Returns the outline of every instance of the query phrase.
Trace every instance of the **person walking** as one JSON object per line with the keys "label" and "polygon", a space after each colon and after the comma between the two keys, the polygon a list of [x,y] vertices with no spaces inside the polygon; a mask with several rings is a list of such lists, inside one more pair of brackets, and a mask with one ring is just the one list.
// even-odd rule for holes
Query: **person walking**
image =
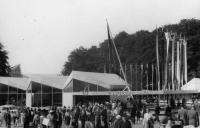
{"label": "person walking", "polygon": [[47,116],[47,117],[49,120],[48,128],[55,128],[55,118],[54,111],[52,110],[50,110],[48,115]]}
{"label": "person walking", "polygon": [[144,114],[143,123],[142,122],[143,128],[153,128],[154,126],[153,118],[151,113],[150,112],[148,108],[146,109],[146,113]]}
{"label": "person walking", "polygon": [[38,128],[40,121],[40,117],[38,112],[35,112],[33,119],[33,124],[34,128]]}
{"label": "person walking", "polygon": [[64,122],[65,121],[66,128],[70,128],[70,124],[71,120],[70,110],[68,108],[65,113],[64,120],[65,118]]}
{"label": "person walking", "polygon": [[55,115],[56,113],[56,118],[57,116],[56,121],[56,128],[61,128],[62,124],[62,115],[61,110],[57,109]]}
{"label": "person walking", "polygon": [[5,112],[4,118],[6,125],[7,128],[11,128],[11,115],[9,110],[8,108],[6,114]]}
{"label": "person walking", "polygon": [[1,112],[0,110],[0,128],[3,122],[3,114]]}
{"label": "person walking", "polygon": [[181,106],[181,107],[178,111],[178,119],[180,122],[181,120],[182,126],[186,126],[188,123],[188,117],[187,110],[183,107],[185,106]]}
{"label": "person walking", "polygon": [[132,128],[132,125],[130,121],[130,115],[127,111],[123,116],[122,118],[123,122],[122,124],[122,128]]}
{"label": "person walking", "polygon": [[197,112],[194,108],[194,106],[193,104],[190,110],[188,110],[188,115],[189,125],[191,125],[195,127],[199,126],[199,117]]}
{"label": "person walking", "polygon": [[157,104],[155,108],[155,121],[159,121],[157,122],[161,121],[159,120],[160,108],[160,107],[158,103]]}
{"label": "person walking", "polygon": [[113,128],[122,128],[123,120],[122,120],[120,115],[117,115],[115,120],[113,124]]}

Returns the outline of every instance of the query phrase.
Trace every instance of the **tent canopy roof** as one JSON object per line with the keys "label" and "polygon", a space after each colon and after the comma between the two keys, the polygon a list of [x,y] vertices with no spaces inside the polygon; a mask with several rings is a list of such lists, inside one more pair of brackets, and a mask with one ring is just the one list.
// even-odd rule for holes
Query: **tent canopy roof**
{"label": "tent canopy roof", "polygon": [[195,90],[200,91],[200,78],[194,78],[182,87],[182,90]]}
{"label": "tent canopy roof", "polygon": [[68,77],[68,76],[51,75],[48,75],[44,74],[46,75],[36,74],[33,74],[29,75],[25,75],[30,78],[32,82],[35,82],[43,84],[54,88],[63,89],[63,86],[66,81]]}
{"label": "tent canopy roof", "polygon": [[23,90],[27,90],[27,89],[30,84],[31,80],[28,78],[14,77],[0,77],[0,84],[4,84],[12,87],[18,88]]}
{"label": "tent canopy roof", "polygon": [[104,73],[88,72],[76,71],[72,71],[69,77],[65,83],[63,88],[67,87],[71,80],[75,79],[78,80],[89,83],[101,86],[105,88],[111,88],[113,86],[117,85],[124,86],[124,88],[127,84],[122,78],[115,74],[108,73]]}

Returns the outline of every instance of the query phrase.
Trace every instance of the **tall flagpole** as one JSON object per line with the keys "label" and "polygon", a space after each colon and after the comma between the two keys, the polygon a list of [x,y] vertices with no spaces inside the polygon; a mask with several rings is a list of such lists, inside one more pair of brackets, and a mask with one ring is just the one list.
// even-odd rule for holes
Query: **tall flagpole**
{"label": "tall flagpole", "polygon": [[157,71],[156,69],[157,73],[157,79],[158,83],[156,83],[158,86],[158,90],[160,90],[160,72],[159,59],[159,52],[158,39],[158,30],[156,26],[156,54],[157,60],[156,58],[157,64]]}
{"label": "tall flagpole", "polygon": [[143,64],[141,64],[141,90],[143,90]]}
{"label": "tall flagpole", "polygon": [[184,73],[185,77],[184,75],[185,83],[186,85],[187,83],[187,43],[185,37],[184,39],[184,43],[183,41],[184,47],[184,62],[185,60],[184,65]]}
{"label": "tall flagpole", "polygon": [[165,64],[165,68],[164,75],[165,73],[164,78],[164,89],[167,89],[168,81],[168,61],[169,47],[169,32],[165,32],[165,36],[167,43],[166,41],[167,45],[166,53]]}
{"label": "tall flagpole", "polygon": [[171,68],[172,72],[171,71],[172,74],[172,90],[175,90],[174,83],[174,48],[175,38],[175,34],[173,34],[172,41],[172,70]]}
{"label": "tall flagpole", "polygon": [[152,62],[152,90],[154,90],[153,85],[154,87],[154,66]]}
{"label": "tall flagpole", "polygon": [[149,77],[148,79],[148,64],[146,64],[146,69],[147,67],[146,72],[146,77],[147,83],[146,87],[147,85],[147,90],[149,90],[149,86],[148,83],[149,85],[148,81]]}
{"label": "tall flagpole", "polygon": [[126,79],[127,77],[127,67],[126,62],[124,66],[125,73]]}
{"label": "tall flagpole", "polygon": [[183,39],[181,39],[180,44],[180,85],[182,88],[183,84]]}
{"label": "tall flagpole", "polygon": [[180,45],[179,46],[179,41],[177,41],[177,58],[176,65],[177,63],[176,70],[177,68],[176,74],[177,72],[176,76],[177,82],[177,89],[180,90],[180,58],[179,51],[180,53],[179,49]]}
{"label": "tall flagpole", "polygon": [[131,87],[133,91],[133,68],[131,63],[130,65],[130,70],[131,82]]}
{"label": "tall flagpole", "polygon": [[136,88],[136,92],[137,90],[137,86],[138,88],[137,82],[138,84],[137,79],[137,63],[135,66],[135,70],[136,74],[135,72],[136,80],[135,78]]}
{"label": "tall flagpole", "polygon": [[108,22],[106,19],[107,23],[107,28],[108,34],[110,37],[112,41],[111,41],[113,45],[118,59],[122,73],[125,80],[127,84],[127,87],[125,89],[127,88],[129,92],[130,90],[131,92],[129,85],[127,81],[127,78],[122,65],[118,52],[114,42],[114,40],[111,33],[109,27]]}

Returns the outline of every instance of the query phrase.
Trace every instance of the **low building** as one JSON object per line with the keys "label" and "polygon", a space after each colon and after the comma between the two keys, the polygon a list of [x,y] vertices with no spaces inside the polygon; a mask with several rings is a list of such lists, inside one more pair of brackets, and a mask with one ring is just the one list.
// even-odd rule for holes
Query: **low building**
{"label": "low building", "polygon": [[69,76],[47,75],[27,75],[23,77],[18,78],[14,77],[0,77],[0,97],[1,95],[0,103],[1,105],[8,104],[21,105],[25,105],[29,107],[36,107],[57,106],[72,106],[80,102],[97,101],[99,102],[102,101],[110,100],[110,92],[115,91],[121,91],[126,87],[126,82],[122,78],[115,74],[105,73],[86,72],[78,71],[72,71]]}
{"label": "low building", "polygon": [[26,103],[26,91],[31,82],[32,81],[28,78],[9,77],[0,77],[0,105],[11,104],[19,106],[21,105],[25,105]]}
{"label": "low building", "polygon": [[84,72],[78,71],[72,71],[70,75],[64,85],[63,92],[63,106],[72,106],[80,102],[84,103],[89,101],[94,102],[99,101],[97,102],[109,101],[111,97],[109,92],[114,91],[121,91],[126,87],[126,83],[122,78],[115,74],[107,73]]}

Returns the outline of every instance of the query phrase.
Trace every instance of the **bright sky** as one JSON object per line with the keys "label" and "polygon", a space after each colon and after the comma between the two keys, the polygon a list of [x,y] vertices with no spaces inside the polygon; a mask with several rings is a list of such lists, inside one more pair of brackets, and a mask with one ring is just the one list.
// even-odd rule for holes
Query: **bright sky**
{"label": "bright sky", "polygon": [[150,30],[154,29],[156,25],[160,26],[172,23],[177,23],[184,18],[195,18],[200,19],[200,0],[0,0],[0,41],[5,45],[5,49],[8,51],[9,61],[12,66],[16,64],[21,64],[22,72],[25,74],[35,73],[50,74],[58,74],[60,73],[69,54],[72,50],[80,46],[89,47],[92,45],[97,45],[105,39],[107,38],[106,27],[106,18],[108,19],[112,32],[114,35],[123,30],[129,33],[133,33],[139,30],[144,29]]}

